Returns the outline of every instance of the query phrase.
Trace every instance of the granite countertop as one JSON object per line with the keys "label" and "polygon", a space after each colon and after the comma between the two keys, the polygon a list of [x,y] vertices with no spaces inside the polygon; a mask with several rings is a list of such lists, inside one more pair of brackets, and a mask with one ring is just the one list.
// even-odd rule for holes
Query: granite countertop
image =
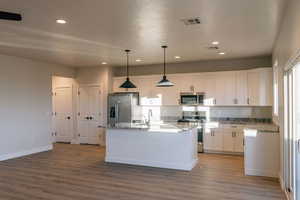
{"label": "granite countertop", "polygon": [[197,128],[197,125],[193,124],[181,123],[153,123],[149,124],[139,123],[117,123],[113,125],[110,125],[106,128],[111,129],[132,129],[141,130],[149,132],[160,132],[177,133],[186,132],[194,128]]}
{"label": "granite countertop", "polygon": [[279,127],[276,124],[272,123],[253,122],[246,122],[228,121],[210,121],[212,122],[208,122],[204,123],[204,127],[209,128],[231,128],[250,129],[255,129],[259,131],[270,131],[277,132],[279,131]]}

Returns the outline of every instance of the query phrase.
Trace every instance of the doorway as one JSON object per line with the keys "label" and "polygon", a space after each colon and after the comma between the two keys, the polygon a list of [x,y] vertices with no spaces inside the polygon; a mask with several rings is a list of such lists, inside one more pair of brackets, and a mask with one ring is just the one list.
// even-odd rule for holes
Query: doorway
{"label": "doorway", "polygon": [[300,104],[299,106],[300,98],[300,62],[286,72],[285,71],[284,84],[284,88],[285,92],[284,96],[285,100],[285,109],[284,138],[284,176],[286,191],[288,195],[291,200],[295,200],[300,199]]}
{"label": "doorway", "polygon": [[70,143],[74,142],[75,136],[74,132],[76,125],[76,115],[74,114],[76,109],[74,98],[74,94],[76,91],[76,81],[72,78],[54,76],[52,79],[52,134],[52,138],[53,142],[59,142]]}

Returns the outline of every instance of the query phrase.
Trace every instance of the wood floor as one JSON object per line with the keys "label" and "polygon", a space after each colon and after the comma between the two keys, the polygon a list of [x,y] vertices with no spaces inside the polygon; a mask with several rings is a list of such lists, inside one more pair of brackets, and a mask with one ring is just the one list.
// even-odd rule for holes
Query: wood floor
{"label": "wood floor", "polygon": [[256,177],[247,177],[243,175],[243,158],[238,156],[228,156],[199,154],[199,164],[190,172],[153,168],[114,164],[108,164],[104,162],[104,149],[96,146],[56,144],[54,150],[50,152],[46,152],[11,160],[0,162],[0,200],[113,200],[117,199],[126,200],[223,200],[280,200],[285,199],[276,179]]}

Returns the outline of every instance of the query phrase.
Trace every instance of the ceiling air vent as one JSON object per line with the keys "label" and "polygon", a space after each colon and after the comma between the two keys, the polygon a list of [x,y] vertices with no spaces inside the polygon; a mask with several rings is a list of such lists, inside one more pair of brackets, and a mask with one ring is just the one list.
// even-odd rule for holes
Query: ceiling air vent
{"label": "ceiling air vent", "polygon": [[218,50],[220,48],[217,46],[210,46],[206,47],[208,50]]}
{"label": "ceiling air vent", "polygon": [[181,20],[183,21],[185,25],[194,25],[201,24],[200,18],[198,17],[194,18],[184,19]]}

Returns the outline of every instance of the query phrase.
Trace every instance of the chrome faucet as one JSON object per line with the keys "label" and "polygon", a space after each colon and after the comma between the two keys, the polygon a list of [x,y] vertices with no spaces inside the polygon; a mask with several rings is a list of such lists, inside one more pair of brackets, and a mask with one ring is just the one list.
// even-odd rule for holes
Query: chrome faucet
{"label": "chrome faucet", "polygon": [[146,123],[148,126],[151,122],[151,117],[153,116],[152,111],[152,109],[149,109],[148,112],[148,117],[146,121]]}

